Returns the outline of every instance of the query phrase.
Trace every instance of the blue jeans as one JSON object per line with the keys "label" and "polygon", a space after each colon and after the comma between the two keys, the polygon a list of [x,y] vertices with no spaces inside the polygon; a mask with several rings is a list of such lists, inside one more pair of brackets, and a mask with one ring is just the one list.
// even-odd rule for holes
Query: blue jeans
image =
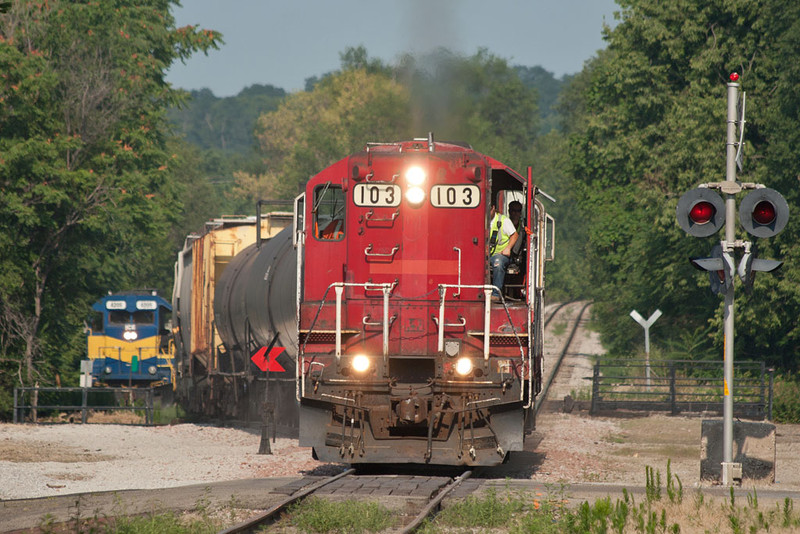
{"label": "blue jeans", "polygon": [[[507,267],[510,262],[510,257],[499,253],[492,255],[489,262],[492,272],[492,284],[498,288],[503,289],[504,281]],[[492,295],[498,297],[500,296],[495,289],[493,290]]]}

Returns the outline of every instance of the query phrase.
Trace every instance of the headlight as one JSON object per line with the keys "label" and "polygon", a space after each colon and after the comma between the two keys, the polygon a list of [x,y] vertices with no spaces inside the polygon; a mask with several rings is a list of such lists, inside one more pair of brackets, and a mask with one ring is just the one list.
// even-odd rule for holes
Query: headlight
{"label": "headlight", "polygon": [[137,339],[138,338],[138,334],[134,331],[125,331],[123,334],[123,338],[128,341],[132,341]]}
{"label": "headlight", "polygon": [[470,374],[473,370],[473,366],[472,361],[468,358],[461,358],[457,360],[455,368],[457,374],[461,376],[466,376]]}
{"label": "headlight", "polygon": [[148,369],[148,371],[150,375],[154,375],[157,373],[157,369],[156,366],[149,366]]}
{"label": "headlight", "polygon": [[408,184],[412,185],[417,186],[421,185],[426,179],[426,172],[420,167],[414,166],[407,169],[405,174],[405,178]]}
{"label": "headlight", "polygon": [[425,193],[423,189],[419,187],[411,187],[405,192],[406,199],[410,204],[415,205],[419,205],[424,201],[425,197]]}
{"label": "headlight", "polygon": [[358,355],[353,358],[352,363],[353,370],[358,373],[362,373],[368,370],[370,366],[370,361],[368,357],[364,355]]}
{"label": "headlight", "polygon": [[112,370],[110,366],[106,366],[104,369],[105,374],[111,374]]}

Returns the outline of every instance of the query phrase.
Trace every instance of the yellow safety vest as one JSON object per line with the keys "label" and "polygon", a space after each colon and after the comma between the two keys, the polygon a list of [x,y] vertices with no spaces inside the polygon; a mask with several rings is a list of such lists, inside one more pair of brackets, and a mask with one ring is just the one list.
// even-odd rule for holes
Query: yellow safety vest
{"label": "yellow safety vest", "polygon": [[490,236],[496,232],[496,241],[494,246],[490,250],[490,256],[498,253],[505,249],[510,239],[510,236],[505,234],[502,230],[506,216],[500,213],[496,213],[490,224]]}

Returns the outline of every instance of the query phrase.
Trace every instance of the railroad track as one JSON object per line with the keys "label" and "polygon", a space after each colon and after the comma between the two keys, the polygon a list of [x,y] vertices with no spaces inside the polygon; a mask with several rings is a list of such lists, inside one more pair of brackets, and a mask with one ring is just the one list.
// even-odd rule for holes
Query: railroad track
{"label": "railroad track", "polygon": [[471,476],[472,471],[466,471],[454,478],[441,476],[396,476],[376,476],[356,474],[355,469],[348,469],[340,474],[317,481],[310,480],[307,476],[286,487],[284,491],[291,492],[285,499],[266,511],[245,521],[220,532],[220,534],[235,534],[256,532],[280,520],[282,515],[294,504],[313,495],[335,498],[340,495],[349,498],[357,497],[378,499],[385,498],[399,498],[405,500],[417,500],[415,508],[421,509],[412,517],[402,516],[405,520],[403,526],[396,528],[390,532],[401,534],[413,533],[428,518],[433,516],[439,510],[442,500],[465,480]]}
{"label": "railroad track", "polygon": [[564,379],[560,375],[565,360],[570,354],[570,347],[583,319],[584,314],[591,303],[590,300],[582,303],[568,302],[561,304],[551,311],[545,321],[545,329],[549,325],[553,318],[561,312],[570,313],[571,309],[567,308],[568,305],[576,305],[580,304],[580,308],[574,319],[568,318],[567,322],[570,326],[568,335],[554,362],[545,362],[552,369],[547,374],[541,392],[537,398],[534,407],[535,414],[538,415],[547,401],[553,385]]}

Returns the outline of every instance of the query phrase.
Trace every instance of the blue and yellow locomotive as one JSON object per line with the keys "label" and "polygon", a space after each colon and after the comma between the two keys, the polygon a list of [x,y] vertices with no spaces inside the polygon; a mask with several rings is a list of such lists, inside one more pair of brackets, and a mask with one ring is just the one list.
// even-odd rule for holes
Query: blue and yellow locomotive
{"label": "blue and yellow locomotive", "polygon": [[140,290],[108,294],[92,306],[94,311],[91,327],[87,329],[88,359],[92,362],[91,371],[94,380],[109,386],[132,385],[160,386],[173,383],[174,347],[171,336],[171,304],[154,291]]}

